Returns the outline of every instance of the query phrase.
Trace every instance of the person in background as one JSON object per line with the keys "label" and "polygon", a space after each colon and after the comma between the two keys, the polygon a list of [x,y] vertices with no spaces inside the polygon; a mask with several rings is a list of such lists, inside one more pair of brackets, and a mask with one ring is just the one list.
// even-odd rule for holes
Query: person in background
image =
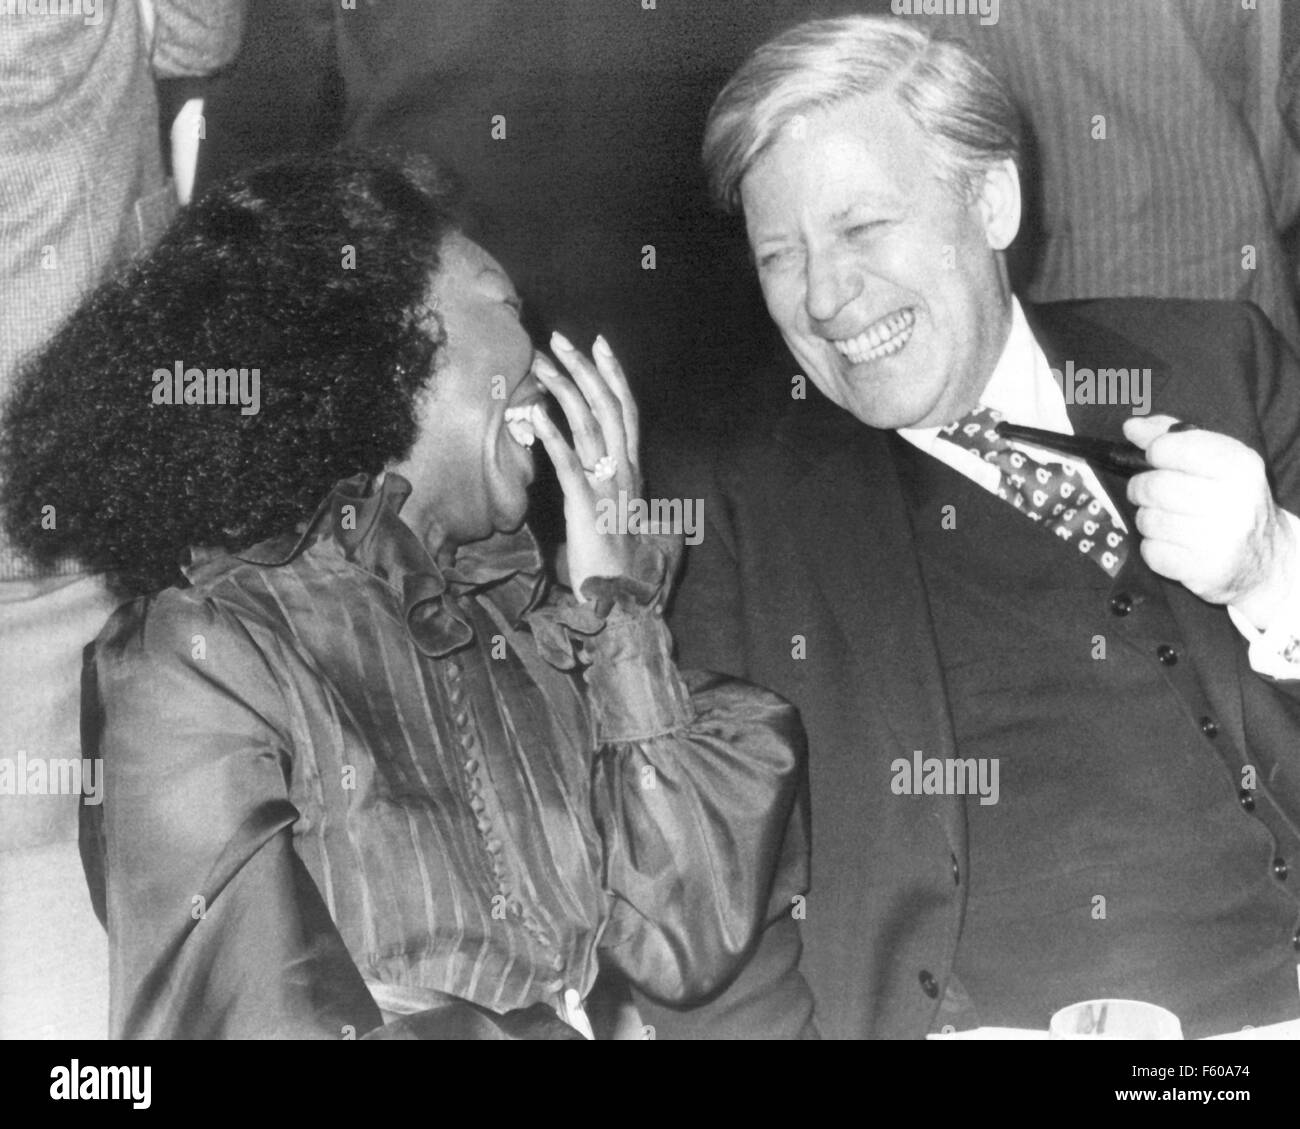
{"label": "person in background", "polygon": [[1300,7],[1289,0],[1256,0],[1248,5],[1217,0],[1088,0],[1000,0],[995,23],[966,16],[901,15],[895,18],[963,42],[1000,79],[1018,105],[1025,123],[1026,225],[1011,260],[1013,277],[1026,297],[1040,302],[1097,297],[1138,296],[1249,300],[1260,306],[1294,349],[1300,351],[1296,264],[1291,253],[1300,206]]}
{"label": "person in background", "polygon": [[[8,398],[21,363],[42,345],[104,273],[150,246],[176,212],[175,194],[163,171],[155,77],[207,74],[229,63],[238,51],[245,0],[84,0],[75,5],[0,4],[0,398]],[[51,776],[65,783],[72,778],[65,764],[80,757],[77,719],[81,651],[101,627],[115,603],[101,579],[79,561],[32,562],[0,532],[0,903],[0,1037],[103,1037],[107,1029],[107,948],[82,880],[76,841],[81,794],[49,794]],[[57,509],[46,514],[49,524],[61,520]]]}

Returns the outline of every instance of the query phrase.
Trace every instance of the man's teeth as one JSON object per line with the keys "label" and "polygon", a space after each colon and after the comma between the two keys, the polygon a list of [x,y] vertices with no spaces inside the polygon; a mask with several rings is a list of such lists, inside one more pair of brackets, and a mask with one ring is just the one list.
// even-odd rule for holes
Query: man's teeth
{"label": "man's teeth", "polygon": [[860,364],[886,357],[901,350],[909,339],[915,324],[915,313],[910,309],[904,309],[888,316],[875,323],[862,333],[852,339],[831,341],[836,350],[853,364]]}
{"label": "man's teeth", "polygon": [[504,418],[507,429],[512,439],[522,447],[529,448],[533,445],[536,435],[534,412],[542,410],[536,403],[524,406],[514,406],[505,408]]}

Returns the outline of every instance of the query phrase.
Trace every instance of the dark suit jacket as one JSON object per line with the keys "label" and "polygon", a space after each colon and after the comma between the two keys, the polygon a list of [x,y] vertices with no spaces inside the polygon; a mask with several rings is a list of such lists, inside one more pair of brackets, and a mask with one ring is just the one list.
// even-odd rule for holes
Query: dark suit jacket
{"label": "dark suit jacket", "polygon": [[[826,1037],[922,1037],[935,1020],[962,928],[968,839],[962,799],[954,796],[913,797],[903,805],[889,792],[890,761],[919,749],[940,758],[957,755],[932,624],[887,432],[876,431],[811,391],[776,424],[717,452],[707,472],[662,479],[654,493],[704,498],[705,536],[689,555],[672,619],[683,660],[691,665],[731,673],[771,688],[798,705],[809,735],[813,851],[802,968],[817,998],[817,1024]],[[1166,412],[1238,438],[1266,457],[1281,504],[1300,513],[1300,366],[1255,307],[1232,303],[1127,300],[1066,303],[1026,311],[1052,366],[1152,368],[1152,412]],[[1170,582],[1166,595],[1194,653],[1213,656],[1204,687],[1227,737],[1248,747],[1261,779],[1294,816],[1300,815],[1300,695],[1251,671],[1244,643],[1225,613]],[[1076,432],[1118,438],[1130,407],[1070,407]],[[1106,478],[1106,488],[1134,525],[1122,480]]]}

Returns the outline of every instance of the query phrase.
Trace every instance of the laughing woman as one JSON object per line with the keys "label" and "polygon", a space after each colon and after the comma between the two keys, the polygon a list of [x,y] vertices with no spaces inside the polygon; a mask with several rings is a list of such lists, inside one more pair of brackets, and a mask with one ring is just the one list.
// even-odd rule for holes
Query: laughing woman
{"label": "laughing woman", "polygon": [[[93,294],[26,374],[6,412],[2,447],[8,521],[17,539],[40,560],[72,556],[109,573],[129,596],[88,653],[83,698],[84,756],[103,758],[107,799],[83,821],[83,859],[111,940],[111,1031],[118,1037],[348,1037],[351,1033],[577,1037],[598,968],[612,967],[657,999],[685,1003],[727,983],[759,932],[803,889],[803,854],[780,850],[793,802],[803,737],[793,710],[772,695],[718,676],[678,672],[661,614],[677,545],[669,538],[598,533],[597,506],[639,489],[637,413],[618,362],[599,339],[590,359],[556,336],[557,366],[531,346],[510,279],[465,232],[439,176],[417,163],[337,154],[282,162],[221,185],[185,213],[151,255]],[[538,448],[552,460],[563,491],[572,592],[548,586],[524,516]],[[248,369],[234,403],[207,370]],[[546,412],[548,402],[564,413],[574,437],[571,447]]]}

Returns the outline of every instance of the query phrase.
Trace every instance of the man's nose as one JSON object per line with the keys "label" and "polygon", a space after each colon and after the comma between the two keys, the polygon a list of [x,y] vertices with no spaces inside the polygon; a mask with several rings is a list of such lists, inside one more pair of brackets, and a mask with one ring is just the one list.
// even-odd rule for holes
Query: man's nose
{"label": "man's nose", "polygon": [[861,269],[850,257],[833,251],[809,252],[806,259],[806,308],[810,319],[817,322],[828,322],[845,306],[862,292],[864,285]]}

